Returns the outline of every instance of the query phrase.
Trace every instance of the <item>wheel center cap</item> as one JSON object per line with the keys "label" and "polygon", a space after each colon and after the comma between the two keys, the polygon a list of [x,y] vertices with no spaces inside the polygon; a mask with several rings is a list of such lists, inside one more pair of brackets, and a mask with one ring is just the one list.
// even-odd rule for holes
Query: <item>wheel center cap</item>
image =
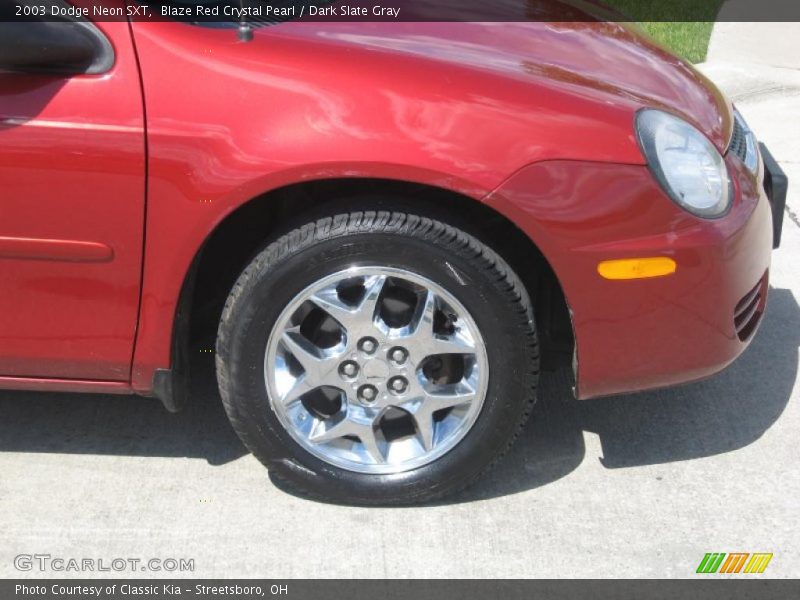
{"label": "wheel center cap", "polygon": [[387,364],[380,360],[374,359],[365,362],[362,371],[365,379],[372,381],[379,380],[385,380],[389,373],[389,369]]}

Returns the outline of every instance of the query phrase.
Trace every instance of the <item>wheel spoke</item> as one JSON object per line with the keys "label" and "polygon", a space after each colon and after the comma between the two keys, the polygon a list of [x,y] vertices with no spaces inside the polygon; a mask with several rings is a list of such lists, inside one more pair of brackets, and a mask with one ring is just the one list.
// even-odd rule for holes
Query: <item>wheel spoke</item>
{"label": "wheel spoke", "polygon": [[475,350],[474,342],[468,337],[458,331],[450,336],[434,334],[421,345],[426,350],[428,355],[443,354],[473,354]]}
{"label": "wheel spoke", "polygon": [[433,417],[436,412],[471,402],[476,398],[476,392],[467,384],[461,381],[460,383],[435,386],[429,389],[423,389],[400,407],[410,414],[414,421],[417,438],[425,450],[429,451],[434,447],[436,424]]}
{"label": "wheel spoke", "polygon": [[361,442],[367,452],[376,463],[382,464],[386,462],[386,459],[383,452],[380,447],[373,428],[371,427],[362,427],[357,435]]}
{"label": "wheel spoke", "polygon": [[378,301],[382,290],[386,280],[386,276],[381,275],[366,277],[364,282],[365,292],[357,309],[360,319],[364,322],[373,322],[378,308]]}
{"label": "wheel spoke", "polygon": [[[332,376],[338,365],[338,357],[333,354],[329,354],[306,339],[300,332],[299,327],[294,327],[285,331],[281,338],[285,347],[300,364],[304,370],[304,374],[300,376],[294,385],[284,397],[286,401],[292,401],[286,397],[296,393],[300,395],[317,387],[330,383],[335,385],[339,382]],[[306,390],[301,391],[304,386]]]}
{"label": "wheel spoke", "polygon": [[357,426],[354,422],[345,417],[332,425],[326,420],[320,420],[313,430],[309,437],[309,441],[315,444],[319,444],[328,442],[350,435],[356,435]]}
{"label": "wheel spoke", "polygon": [[307,373],[315,371],[321,361],[322,357],[319,349],[306,339],[300,332],[299,327],[295,327],[284,332],[282,336],[282,340],[287,348]]}
{"label": "wheel spoke", "polygon": [[305,394],[316,388],[317,386],[311,382],[307,376],[304,374],[297,378],[292,386],[283,396],[281,400],[285,405],[289,405],[297,400]]}
{"label": "wheel spoke", "polygon": [[308,300],[325,312],[339,323],[346,329],[350,329],[356,322],[359,318],[359,312],[357,308],[354,308],[342,302],[338,295],[336,287],[329,287],[310,296]]}
{"label": "wheel spoke", "polygon": [[416,428],[417,437],[425,451],[430,451],[433,447],[435,428],[434,420],[431,413],[427,411],[423,411],[414,415],[413,416]]}
{"label": "wheel spoke", "polygon": [[308,439],[315,444],[330,442],[346,436],[352,436],[357,437],[367,453],[376,463],[385,463],[385,456],[376,437],[372,419],[361,420],[364,418],[356,420],[348,415],[331,426],[325,421],[320,421]]}
{"label": "wheel spoke", "polygon": [[427,289],[418,303],[416,309],[409,326],[409,335],[414,338],[421,340],[428,340],[434,336],[433,327],[437,300],[435,293]]}
{"label": "wheel spoke", "polygon": [[408,341],[409,345],[420,360],[428,356],[439,354],[473,354],[475,350],[475,343],[469,334],[458,329],[450,335],[442,335],[434,331],[434,319],[438,301],[437,297],[434,292],[427,290],[419,303],[409,326]]}
{"label": "wheel spoke", "polygon": [[423,404],[428,407],[431,413],[463,404],[469,403],[476,399],[476,392],[471,386],[464,382],[458,382],[460,383],[433,386],[425,392],[425,399]]}
{"label": "wheel spoke", "polygon": [[386,279],[382,274],[364,278],[364,293],[359,303],[355,306],[348,305],[341,300],[336,287],[331,286],[310,296],[309,300],[341,324],[348,331],[372,322],[377,311],[379,297]]}

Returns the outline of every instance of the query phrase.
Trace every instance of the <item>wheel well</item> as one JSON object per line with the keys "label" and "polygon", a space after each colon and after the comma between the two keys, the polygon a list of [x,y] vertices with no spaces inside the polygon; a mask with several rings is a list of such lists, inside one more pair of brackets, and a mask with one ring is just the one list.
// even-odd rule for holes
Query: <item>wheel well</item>
{"label": "wheel well", "polygon": [[484,242],[504,258],[520,277],[534,301],[544,367],[552,367],[571,358],[574,342],[570,317],[562,289],[550,265],[532,241],[508,219],[491,208],[471,198],[447,190],[419,184],[377,179],[338,179],[300,183],[278,189],[253,199],[229,215],[209,237],[196,258],[181,297],[180,314],[189,315],[189,325],[183,334],[175,331],[174,347],[188,344],[207,353],[214,348],[217,327],[226,298],[239,275],[256,254],[281,235],[309,221],[329,214],[333,211],[368,210],[401,210],[439,219],[462,229]]}

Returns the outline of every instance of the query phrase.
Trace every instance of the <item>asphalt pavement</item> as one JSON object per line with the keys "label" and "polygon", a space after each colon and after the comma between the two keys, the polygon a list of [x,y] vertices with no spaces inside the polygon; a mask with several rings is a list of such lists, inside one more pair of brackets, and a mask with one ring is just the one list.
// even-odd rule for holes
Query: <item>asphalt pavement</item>
{"label": "asphalt pavement", "polygon": [[[212,378],[195,381],[193,401],[185,412],[170,416],[153,400],[126,397],[9,392],[0,395],[0,576],[85,576],[93,573],[18,571],[13,562],[19,554],[111,561],[116,558],[194,559],[194,572],[172,573],[130,570],[102,575],[237,577],[691,577],[706,552],[768,552],[774,555],[763,577],[800,576],[800,505],[798,348],[800,344],[800,166],[800,71],[768,62],[720,61],[717,48],[702,69],[730,93],[761,140],[767,143],[790,176],[790,196],[781,249],[774,253],[768,311],[752,346],[728,370],[709,380],[673,389],[582,402],[572,401],[564,373],[546,373],[532,420],[510,455],[492,474],[467,492],[438,505],[397,509],[359,508],[330,505],[297,498],[278,487],[241,445],[226,422]],[[198,362],[213,360],[198,350]]]}

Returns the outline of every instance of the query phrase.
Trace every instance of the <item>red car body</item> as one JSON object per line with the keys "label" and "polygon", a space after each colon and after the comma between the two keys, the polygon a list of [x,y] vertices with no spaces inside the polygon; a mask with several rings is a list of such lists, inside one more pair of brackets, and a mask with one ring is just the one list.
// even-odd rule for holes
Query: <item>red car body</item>
{"label": "red car body", "polygon": [[[715,220],[695,218],[668,198],[649,171],[634,134],[634,114],[643,107],[663,108],[697,126],[724,154],[732,134],[732,107],[704,76],[637,33],[612,23],[290,23],[256,29],[253,41],[241,43],[232,29],[205,28],[183,22],[145,21],[95,23],[115,48],[115,65],[105,74],[68,77],[0,74],[0,278],[0,388],[153,394],[155,373],[173,366],[180,298],[199,253],[213,232],[242,207],[287,186],[337,179],[393,180],[448,190],[468,203],[480,203],[514,223],[549,262],[569,306],[575,339],[576,393],[579,398],[651,388],[705,377],[723,368],[744,350],[764,308],[772,242],[771,214],[760,173],[753,177],[736,156],[725,155],[736,191],[731,211]],[[671,256],[678,270],[668,277],[613,282],[597,275],[600,261],[641,256]],[[760,293],[747,335],[735,324],[735,311],[754,289]]]}

